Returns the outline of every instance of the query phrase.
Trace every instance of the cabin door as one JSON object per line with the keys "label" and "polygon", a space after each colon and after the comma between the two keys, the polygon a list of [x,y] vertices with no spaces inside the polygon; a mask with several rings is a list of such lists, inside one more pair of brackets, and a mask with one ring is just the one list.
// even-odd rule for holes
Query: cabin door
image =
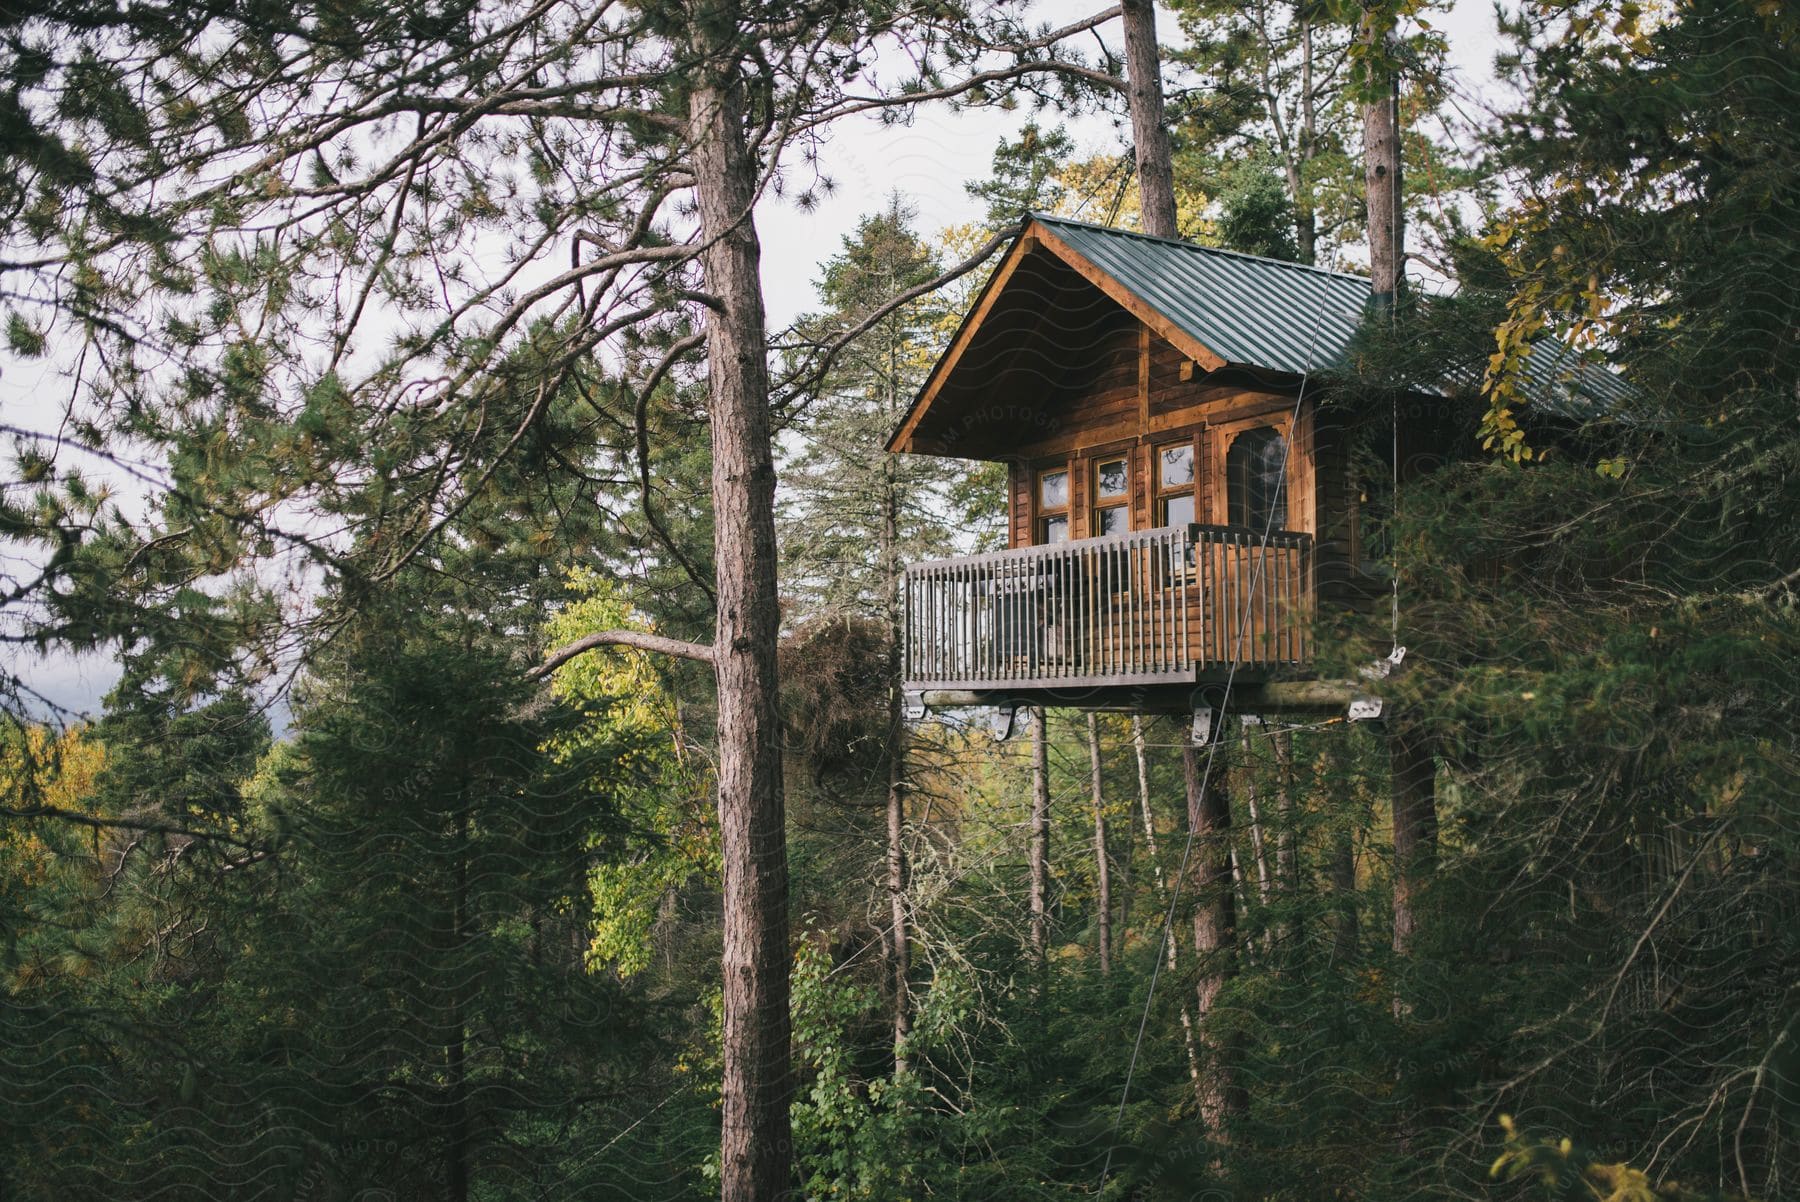
{"label": "cabin door", "polygon": [[1309,477],[1295,445],[1293,423],[1285,412],[1216,425],[1206,431],[1209,515],[1213,529],[1203,532],[1200,552],[1208,582],[1205,622],[1207,648],[1214,662],[1289,663],[1301,644],[1301,625],[1310,621],[1310,539],[1306,534],[1299,484]]}

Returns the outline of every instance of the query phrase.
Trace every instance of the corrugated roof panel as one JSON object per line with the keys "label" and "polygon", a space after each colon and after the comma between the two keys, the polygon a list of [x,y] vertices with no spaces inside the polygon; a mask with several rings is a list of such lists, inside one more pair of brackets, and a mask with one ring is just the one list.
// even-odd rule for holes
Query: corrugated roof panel
{"label": "corrugated roof panel", "polygon": [[1040,215],[1039,220],[1078,253],[1109,274],[1169,320],[1229,362],[1300,374],[1311,368],[1339,366],[1359,324],[1368,295],[1368,280],[1361,277]]}

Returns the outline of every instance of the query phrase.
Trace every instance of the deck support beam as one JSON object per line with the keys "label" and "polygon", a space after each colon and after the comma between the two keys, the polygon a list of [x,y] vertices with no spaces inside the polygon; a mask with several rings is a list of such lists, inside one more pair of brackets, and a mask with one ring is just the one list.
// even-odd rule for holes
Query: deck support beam
{"label": "deck support beam", "polygon": [[1132,689],[1072,691],[1065,696],[1055,690],[993,689],[919,689],[915,694],[927,709],[987,706],[1023,706],[1040,705],[1106,712],[1191,714],[1198,705],[1238,713],[1346,716],[1353,702],[1371,700],[1369,683],[1337,680],[1247,682],[1239,680],[1232,685],[1228,708],[1223,703],[1223,686],[1189,685]]}

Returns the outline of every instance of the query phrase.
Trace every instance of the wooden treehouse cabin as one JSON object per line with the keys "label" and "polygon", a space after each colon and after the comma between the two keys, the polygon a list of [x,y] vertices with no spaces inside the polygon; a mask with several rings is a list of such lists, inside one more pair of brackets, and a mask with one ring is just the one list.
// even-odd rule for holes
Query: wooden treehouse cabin
{"label": "wooden treehouse cabin", "polygon": [[[1342,368],[1373,299],[1368,278],[1034,214],[1024,225],[888,444],[889,451],[1001,462],[1009,469],[1009,547],[1000,552],[914,564],[906,570],[904,675],[911,706],[1044,705],[1147,711],[1214,708],[1228,679],[1234,708],[1379,714],[1359,685],[1313,679],[1312,625],[1321,605],[1355,605],[1384,590],[1364,576],[1347,422],[1320,376]],[[1547,342],[1527,357],[1523,385],[1536,409],[1573,420],[1625,403],[1632,393],[1619,378]],[[1394,432],[1394,451],[1409,472],[1444,455],[1443,394],[1419,394]]]}
{"label": "wooden treehouse cabin", "polygon": [[[1006,463],[1009,482],[1009,547],[1004,551],[910,565],[904,578],[906,688],[915,704],[1067,705],[1084,708],[1185,709],[1206,685],[1262,691],[1309,676],[1313,619],[1321,599],[1350,586],[1360,551],[1346,436],[1319,404],[1319,370],[1339,366],[1370,300],[1367,278],[1054,218],[1032,215],[1023,227],[887,446],[890,451]],[[1308,696],[1305,685],[1288,684],[1289,699]]]}

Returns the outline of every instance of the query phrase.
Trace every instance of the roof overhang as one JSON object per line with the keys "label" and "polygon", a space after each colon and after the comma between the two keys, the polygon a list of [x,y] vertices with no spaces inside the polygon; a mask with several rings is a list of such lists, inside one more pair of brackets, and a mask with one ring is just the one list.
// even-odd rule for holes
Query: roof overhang
{"label": "roof overhang", "polygon": [[[948,445],[930,429],[955,420],[969,403],[967,390],[958,395],[957,381],[971,374],[971,348],[981,342],[999,313],[1043,298],[1032,290],[1032,280],[1046,278],[1041,266],[1053,263],[1078,277],[1209,372],[1225,366],[1226,361],[1060,237],[1050,226],[1031,215],[1025,221],[886,445],[889,452],[934,454],[973,458],[999,458],[1001,454],[985,450],[980,444]],[[1044,336],[1028,329],[1014,332],[1007,353],[1015,358],[1021,351],[1020,341]]]}

